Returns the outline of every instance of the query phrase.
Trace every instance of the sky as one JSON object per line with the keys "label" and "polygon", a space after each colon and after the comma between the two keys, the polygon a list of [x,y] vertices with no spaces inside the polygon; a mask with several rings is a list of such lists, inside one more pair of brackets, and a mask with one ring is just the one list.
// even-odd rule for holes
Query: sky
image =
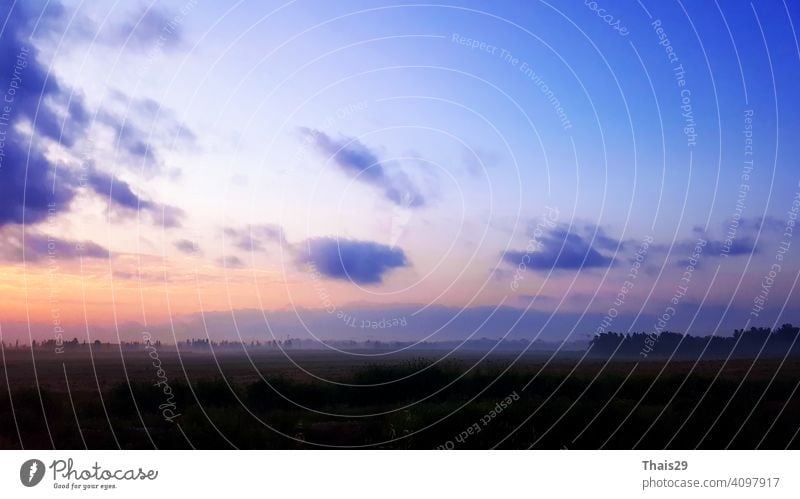
{"label": "sky", "polygon": [[800,322],[796,289],[800,265],[793,227],[800,210],[798,123],[800,52],[795,28],[800,12],[792,2],[521,1],[414,4],[392,1],[244,1],[227,3],[195,0],[88,3],[38,0],[4,3],[0,11],[0,330],[4,342],[72,338],[109,341],[136,339],[146,330],[168,341],[191,337],[258,339],[290,336],[326,339],[434,341],[486,337],[573,341],[607,331],[667,331],[728,335],[736,328]]}

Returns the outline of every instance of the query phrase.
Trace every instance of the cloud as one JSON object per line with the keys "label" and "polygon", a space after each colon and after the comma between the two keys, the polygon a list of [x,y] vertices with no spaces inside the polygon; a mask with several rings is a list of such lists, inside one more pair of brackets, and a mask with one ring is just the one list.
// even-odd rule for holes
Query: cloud
{"label": "cloud", "polygon": [[156,46],[162,48],[170,48],[179,46],[183,38],[180,23],[173,22],[174,16],[163,8],[152,6],[143,6],[119,22],[113,23],[102,28],[98,34],[98,38],[100,42],[116,47],[124,45],[130,48],[146,50]]}
{"label": "cloud", "polygon": [[422,207],[425,203],[425,199],[407,176],[400,171],[390,175],[385,169],[384,164],[373,151],[356,139],[346,137],[336,140],[319,130],[301,127],[300,131],[305,140],[314,145],[319,152],[329,157],[346,174],[364,183],[380,189],[388,200],[398,205],[411,208]]}
{"label": "cloud", "polygon": [[[537,238],[538,247],[533,251],[509,251],[503,254],[502,258],[506,262],[513,265],[525,264],[529,268],[546,271],[552,269],[575,270],[599,267],[607,267],[614,264],[615,260],[613,256],[606,256],[593,247],[590,238],[571,231],[567,226],[562,224],[544,231],[541,236]],[[600,246],[607,247],[611,239],[607,238]]]}
{"label": "cloud", "polygon": [[359,284],[378,284],[382,282],[385,274],[396,268],[408,267],[409,263],[402,249],[394,248],[374,242],[321,237],[309,239],[295,247],[296,260],[300,264],[305,264],[314,272],[331,279],[346,280]]}
{"label": "cloud", "polygon": [[228,227],[223,230],[224,235],[229,238],[234,246],[244,251],[264,251],[266,243],[288,244],[282,228],[276,225],[270,224],[263,224],[259,225],[249,225],[244,228],[238,228]]}
{"label": "cloud", "polygon": [[600,249],[612,251],[622,251],[626,248],[626,243],[612,237],[608,236],[603,228],[589,224],[585,229],[584,235],[591,238],[593,245]]}
{"label": "cloud", "polygon": [[108,174],[95,170],[91,170],[86,178],[86,183],[96,193],[107,198],[112,203],[123,208],[138,210],[140,209],[145,210],[152,208],[152,203],[141,198],[133,192],[129,184]]}
{"label": "cloud", "polygon": [[[772,216],[766,215],[768,216],[758,217],[752,220],[752,225],[755,231],[776,232],[782,232],[786,226],[786,221]],[[751,221],[743,219],[742,221],[745,226]]]}
{"label": "cloud", "polygon": [[[0,10],[0,18],[4,19],[4,30],[0,39],[0,90],[3,94],[2,123],[0,127],[0,225],[23,223],[35,223],[47,216],[49,205],[54,204],[60,209],[70,204],[75,194],[73,183],[67,173],[61,172],[61,178],[53,178],[57,165],[46,156],[41,139],[55,140],[68,147],[74,144],[75,138],[88,122],[88,115],[81,99],[62,88],[57,80],[39,60],[36,48],[31,46],[29,37],[36,23],[46,25],[61,14],[62,10],[57,3],[40,10],[22,1],[12,5],[5,1]],[[18,128],[19,123],[29,124],[33,134],[29,135]]]}
{"label": "cloud", "polygon": [[35,262],[50,259],[57,265],[59,261],[66,261],[80,258],[109,258],[109,250],[93,242],[87,241],[81,242],[59,238],[32,231],[25,231],[18,227],[8,227],[0,232],[0,260],[8,262]]}
{"label": "cloud", "polygon": [[[382,282],[385,274],[394,269],[409,266],[408,261],[402,249],[368,241],[360,241],[327,237],[312,238],[295,244],[288,243],[281,227],[270,224],[248,225],[243,228],[226,227],[223,231],[224,235],[233,246],[243,251],[265,251],[267,243],[284,245],[294,256],[295,264],[307,268],[318,277],[349,281],[360,284],[378,284]],[[217,263],[225,267],[238,268],[244,267],[244,262],[237,256],[227,256],[218,259]]]}
{"label": "cloud", "polygon": [[164,107],[151,98],[133,98],[117,90],[112,90],[104,103],[104,107],[97,113],[96,122],[107,127],[113,131],[117,151],[121,151],[128,164],[139,172],[144,169],[146,173],[159,173],[165,168],[160,148],[164,147],[197,150],[197,137],[189,127],[178,119],[174,111]]}
{"label": "cloud", "polygon": [[[725,255],[732,256],[750,255],[759,253],[756,243],[757,239],[771,236],[782,231],[783,223],[778,219],[769,215],[764,217],[746,218],[729,218],[722,223],[722,233],[725,238],[718,241],[710,234],[699,228],[694,231],[697,236],[708,240],[704,252],[717,256]],[[694,241],[681,241],[684,249],[694,245]]]}
{"label": "cloud", "polygon": [[231,268],[233,269],[242,268],[245,266],[242,259],[234,255],[220,257],[216,260],[217,264],[226,268]]}
{"label": "cloud", "polygon": [[140,5],[134,9],[116,8],[100,21],[84,14],[85,10],[68,4],[67,10],[58,4],[58,11],[61,18],[49,31],[55,35],[62,36],[74,43],[89,44],[93,47],[102,45],[118,51],[124,47],[126,51],[150,55],[154,52],[176,49],[185,43],[181,21],[195,6],[197,0],[190,0],[179,10],[167,9],[154,5]]}
{"label": "cloud", "polygon": [[[756,246],[755,239],[751,237],[736,238],[731,241],[724,241],[708,240],[706,246],[703,251],[711,255],[719,255],[726,254],[730,256],[737,256],[755,254],[759,252]],[[692,249],[697,242],[691,240]]]}
{"label": "cloud", "polygon": [[163,204],[158,204],[152,209],[150,211],[155,223],[164,228],[176,228],[182,226],[182,222],[186,215],[185,211],[180,208]]}
{"label": "cloud", "polygon": [[467,172],[476,177],[481,178],[487,176],[487,170],[496,166],[501,162],[501,156],[496,152],[479,148],[471,148],[463,147],[461,155],[461,161]]}
{"label": "cloud", "polygon": [[[285,246],[294,257],[295,263],[302,267],[310,267],[310,271],[320,277],[342,280],[346,280],[360,284],[380,284],[385,274],[394,269],[409,266],[408,261],[402,249],[373,242],[325,237],[311,238],[295,244],[289,243],[281,227],[271,224],[247,225],[243,228],[227,227],[223,229],[224,236],[234,247],[243,251],[265,251],[267,244],[279,244]],[[236,268],[244,267],[244,262],[237,256],[227,256],[216,260],[219,265]]]}
{"label": "cloud", "polygon": [[[58,2],[48,3],[42,10],[39,3],[18,2],[12,5],[6,2],[0,7],[0,18],[5,19],[4,30],[0,39],[0,98],[4,99],[0,112],[0,227],[12,224],[37,224],[53,212],[68,211],[83,180],[65,164],[51,158],[49,142],[56,142],[69,154],[78,140],[87,137],[91,127],[90,116],[80,96],[63,87],[59,81],[39,59],[38,51],[31,43],[31,34],[35,28],[45,36],[63,22],[64,10]],[[180,209],[145,200],[136,195],[127,183],[117,180],[113,182],[108,174],[93,169],[90,173],[88,187],[107,198],[114,206],[126,209],[144,209],[150,212],[154,221],[168,227],[179,226],[183,213]],[[106,126],[114,122],[122,144],[130,154],[148,156],[157,162],[154,150],[140,138],[144,135],[136,128],[123,126],[110,118],[111,114],[102,110],[97,115],[106,118]],[[137,108],[142,113],[152,113],[157,104],[153,101]],[[168,112],[164,127],[182,127]],[[186,131],[186,137],[193,140],[194,135]]]}
{"label": "cloud", "polygon": [[730,233],[726,239],[719,239],[697,226],[691,232],[696,236],[691,239],[681,239],[675,242],[671,249],[669,244],[657,244],[651,245],[651,251],[663,253],[679,257],[674,263],[678,266],[683,266],[688,263],[688,256],[694,252],[699,240],[705,241],[702,250],[702,259],[755,255],[761,253],[756,243],[756,238],[760,234],[762,238],[769,232],[775,232],[775,222],[771,219],[762,219],[741,219],[741,223],[737,226],[735,231]]}
{"label": "cloud", "polygon": [[180,251],[186,254],[197,254],[202,252],[198,244],[194,242],[187,239],[180,239],[174,243],[175,247]]}
{"label": "cloud", "polygon": [[149,213],[154,223],[165,228],[181,227],[185,212],[179,208],[150,201],[135,194],[129,184],[104,172],[91,168],[85,178],[85,185],[91,189],[97,194],[106,199],[111,207],[120,208],[124,211],[135,213],[143,211]]}
{"label": "cloud", "polygon": [[[780,219],[769,215],[750,218],[741,217],[739,218],[728,218],[723,221],[720,227],[723,234],[732,231],[750,236],[754,236],[761,232],[777,232],[782,231],[785,226],[785,222]],[[699,234],[706,233],[702,227],[696,227],[695,232]]]}
{"label": "cloud", "polygon": [[133,123],[131,118],[117,116],[106,110],[103,110],[97,113],[97,122],[104,124],[113,130],[115,134],[115,138],[118,148],[127,154],[128,157],[138,164],[134,166],[140,166],[144,165],[148,170],[156,170],[160,169],[162,165],[155,149],[147,140],[147,134],[141,130]]}

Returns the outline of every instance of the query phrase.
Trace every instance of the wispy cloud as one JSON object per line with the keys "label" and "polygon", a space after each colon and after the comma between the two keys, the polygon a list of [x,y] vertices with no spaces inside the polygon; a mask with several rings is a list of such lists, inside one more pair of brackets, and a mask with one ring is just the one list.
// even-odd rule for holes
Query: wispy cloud
{"label": "wispy cloud", "polygon": [[536,240],[538,247],[533,251],[506,251],[502,257],[505,262],[514,265],[523,264],[535,270],[548,271],[552,269],[576,270],[600,267],[607,267],[615,263],[615,258],[600,252],[595,246],[601,248],[616,247],[619,242],[604,235],[599,241],[596,236],[593,241],[590,235],[580,234],[563,224],[544,231]]}
{"label": "wispy cloud", "polygon": [[243,268],[245,265],[243,260],[237,256],[233,255],[229,255],[227,256],[221,257],[216,260],[217,264],[223,267],[228,268],[234,269]]}
{"label": "wispy cloud", "polygon": [[186,239],[182,239],[175,241],[174,246],[183,253],[188,254],[198,254],[202,252],[198,244],[190,240]]}
{"label": "wispy cloud", "polygon": [[286,244],[285,236],[282,228],[276,225],[270,224],[260,224],[258,225],[249,225],[243,228],[227,227],[222,230],[226,238],[228,238],[233,246],[244,251],[264,251],[267,244],[273,243],[278,244]]}
{"label": "wispy cloud", "polygon": [[301,127],[300,131],[304,138],[316,147],[319,152],[327,156],[343,172],[359,181],[380,189],[385,197],[395,204],[415,208],[425,205],[425,199],[416,187],[404,173],[400,171],[389,173],[376,153],[356,139],[347,137],[336,139],[319,130]]}
{"label": "wispy cloud", "polygon": [[36,262],[51,259],[56,263],[62,261],[74,260],[80,257],[87,258],[109,258],[109,250],[91,241],[85,241],[81,242],[57,237],[30,230],[26,231],[19,227],[10,226],[0,230],[0,260],[7,262]]}
{"label": "wispy cloud", "polygon": [[[41,9],[25,2],[0,7],[0,17],[6,19],[3,35],[0,39],[0,88],[15,90],[4,104],[8,109],[4,116],[5,139],[0,150],[0,227],[10,224],[38,224],[54,210],[60,213],[68,211],[81,185],[105,197],[111,206],[125,210],[144,210],[150,213],[154,223],[167,227],[179,226],[184,213],[177,207],[160,204],[137,195],[128,184],[93,166],[88,173],[88,179],[78,178],[78,172],[70,169],[68,160],[50,154],[50,144],[56,142],[68,154],[78,155],[75,145],[90,135],[91,124],[90,115],[82,98],[63,85],[39,59],[37,49],[31,45],[30,34],[34,26],[45,26],[63,21],[64,9],[56,2]],[[97,114],[98,122],[114,128],[120,144],[129,154],[155,165],[160,164],[154,147],[146,141],[144,132],[132,121],[126,121],[102,108]],[[190,140],[195,136],[164,110],[163,125]],[[157,102],[144,100],[136,103],[134,116],[159,115]]]}
{"label": "wispy cloud", "polygon": [[117,208],[132,214],[142,211],[149,213],[154,223],[165,228],[171,228],[180,227],[185,214],[183,210],[177,207],[156,203],[141,197],[134,192],[127,182],[95,169],[90,169],[85,179],[85,184],[94,192],[107,200],[111,208]]}
{"label": "wispy cloud", "polygon": [[183,150],[196,149],[196,135],[186,124],[180,121],[173,111],[148,98],[134,98],[114,89],[104,103],[104,107],[96,114],[96,122],[111,129],[114,135],[115,157],[137,171],[153,174],[162,173],[164,169],[163,148],[179,148]]}
{"label": "wispy cloud", "polygon": [[63,15],[56,26],[50,32],[63,34],[74,44],[89,44],[93,46],[106,46],[118,51],[124,48],[127,52],[148,53],[155,47],[166,52],[181,47],[185,42],[181,21],[185,13],[191,10],[197,0],[188,0],[180,11],[169,9],[152,3],[148,5],[138,5],[131,8],[115,8],[100,21],[84,14],[79,8],[77,12],[67,11],[71,5],[66,9],[56,1],[51,1]]}
{"label": "wispy cloud", "polygon": [[154,5],[142,6],[137,10],[127,14],[123,18],[100,29],[98,36],[100,42],[116,47],[124,46],[136,49],[148,49],[155,44],[168,48],[179,46],[183,40],[183,36],[180,23],[172,23],[174,15],[165,9]]}

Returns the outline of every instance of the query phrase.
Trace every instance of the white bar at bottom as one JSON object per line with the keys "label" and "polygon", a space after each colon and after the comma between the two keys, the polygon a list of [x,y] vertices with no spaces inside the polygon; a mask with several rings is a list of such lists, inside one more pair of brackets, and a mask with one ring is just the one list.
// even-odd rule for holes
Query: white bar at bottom
{"label": "white bar at bottom", "polygon": [[[201,497],[282,497],[359,498],[398,498],[429,497],[490,498],[552,497],[557,494],[569,497],[677,497],[794,497],[800,497],[797,468],[800,456],[794,451],[456,451],[160,451],[0,451],[0,496],[13,498],[64,497],[107,497],[112,498],[168,497],[194,493]],[[32,458],[44,463],[45,473],[37,485],[28,488],[23,482],[21,467]],[[138,476],[140,467],[143,473],[158,472],[153,479],[124,480],[125,474]]]}

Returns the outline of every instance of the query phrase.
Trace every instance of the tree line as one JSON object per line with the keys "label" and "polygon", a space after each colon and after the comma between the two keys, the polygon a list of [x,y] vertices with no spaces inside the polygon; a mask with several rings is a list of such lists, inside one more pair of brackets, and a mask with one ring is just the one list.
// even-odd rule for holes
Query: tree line
{"label": "tree line", "polygon": [[593,336],[589,350],[590,355],[608,358],[664,359],[669,358],[684,359],[742,357],[779,357],[800,355],[800,343],[798,339],[800,328],[788,323],[773,330],[767,327],[752,327],[748,329],[735,329],[733,336],[695,336],[673,332],[663,332],[659,334],[642,332],[624,333],[609,332]]}

